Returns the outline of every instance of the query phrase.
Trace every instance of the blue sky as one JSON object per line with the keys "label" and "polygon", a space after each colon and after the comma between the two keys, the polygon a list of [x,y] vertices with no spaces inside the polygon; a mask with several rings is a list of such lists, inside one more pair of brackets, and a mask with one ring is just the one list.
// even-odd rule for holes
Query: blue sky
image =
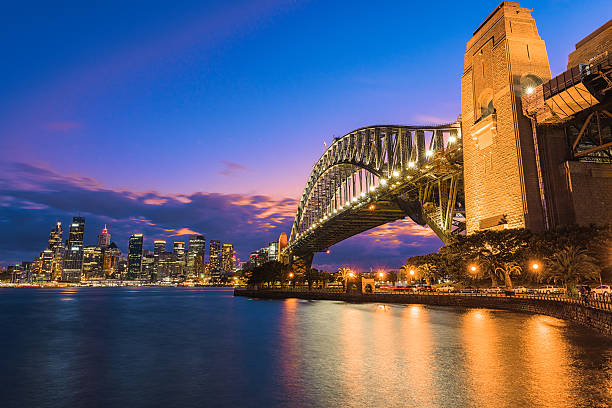
{"label": "blue sky", "polygon": [[[298,199],[313,163],[323,153],[323,142],[364,125],[385,123],[408,124],[453,121],[460,112],[459,82],[467,39],[500,2],[462,2],[268,1],[104,2],[96,5],[80,2],[7,3],[0,18],[0,39],[5,63],[0,65],[0,160],[4,169],[0,179],[3,201],[0,230],[6,238],[22,227],[14,217],[39,221],[26,232],[30,240],[18,247],[9,239],[0,243],[0,260],[7,263],[34,256],[44,247],[47,233],[57,217],[66,223],[77,210],[87,215],[90,239],[106,220],[117,233],[117,243],[123,248],[130,230],[139,228],[129,217],[139,217],[137,208],[126,219],[104,208],[94,211],[85,197],[59,208],[57,203],[37,202],[23,203],[16,192],[46,191],[51,180],[55,180],[55,194],[64,194],[56,180],[71,188],[141,197],[148,195],[168,197],[217,194],[243,198],[266,197],[265,202],[284,203]],[[571,1],[522,1],[522,6],[531,7],[541,36],[546,42],[553,74],[563,71],[575,43],[608,20],[612,10],[609,1],[591,1],[579,7]],[[259,225],[261,234],[247,228],[220,228],[198,217],[176,220],[166,217],[149,221],[164,230],[188,229],[206,234],[208,238],[236,242],[241,257],[290,230],[292,209],[282,204],[275,222]],[[408,244],[392,253],[374,252],[357,260],[352,249],[372,240],[361,236],[339,245],[323,264],[347,262],[396,266],[407,256],[434,249],[440,244],[435,238],[422,236],[407,222],[400,238]],[[146,231],[152,240],[164,235],[156,230]],[[29,169],[20,179],[15,169]]]}

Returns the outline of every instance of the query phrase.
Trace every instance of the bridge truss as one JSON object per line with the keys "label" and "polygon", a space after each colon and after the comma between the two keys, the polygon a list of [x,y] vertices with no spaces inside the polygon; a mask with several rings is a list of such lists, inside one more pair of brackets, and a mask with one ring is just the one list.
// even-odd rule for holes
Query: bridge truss
{"label": "bridge truss", "polygon": [[334,244],[349,237],[383,224],[407,217],[421,225],[427,225],[445,242],[465,229],[465,217],[463,195],[463,173],[461,133],[461,122],[437,126],[373,126],[357,129],[334,141],[315,164],[307,182],[297,210],[288,245],[284,253],[295,258],[311,258],[314,253],[324,251]]}

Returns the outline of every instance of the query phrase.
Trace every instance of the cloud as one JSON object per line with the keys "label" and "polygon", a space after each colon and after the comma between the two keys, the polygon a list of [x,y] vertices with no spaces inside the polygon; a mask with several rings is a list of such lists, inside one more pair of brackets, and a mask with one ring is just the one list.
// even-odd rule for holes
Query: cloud
{"label": "cloud", "polygon": [[249,171],[251,170],[240,164],[228,161],[220,161],[219,164],[223,165],[223,169],[218,172],[218,174],[229,177],[236,175],[237,173],[246,172],[244,171]]}
{"label": "cloud", "polygon": [[44,127],[48,130],[65,132],[66,131],[82,128],[82,124],[78,123],[79,122],[67,121],[61,121],[57,122],[50,122],[45,124]]}
{"label": "cloud", "polygon": [[[0,239],[0,261],[4,264],[34,259],[46,247],[49,231],[56,221],[61,221],[66,231],[73,216],[80,215],[86,217],[85,244],[94,244],[103,226],[107,224],[113,240],[125,254],[129,237],[132,233],[143,233],[145,237],[145,248],[151,249],[153,240],[160,239],[171,241],[172,236],[186,242],[188,235],[201,234],[209,241],[215,239],[234,244],[239,259],[245,261],[251,251],[258,249],[277,239],[283,231],[289,235],[299,200],[291,198],[277,199],[262,195],[224,194],[198,192],[178,195],[110,189],[103,186],[94,179],[77,175],[63,175],[47,169],[23,163],[2,163],[0,167]],[[341,265],[349,265],[363,271],[370,267],[399,268],[408,256],[434,251],[443,244],[429,229],[405,219],[378,227],[346,240],[330,248],[330,254],[316,254],[314,265],[319,268],[334,271]],[[64,240],[69,232],[64,231]]]}
{"label": "cloud", "polygon": [[189,195],[172,195],[149,192],[145,193],[105,188],[92,178],[72,175],[62,175],[47,169],[22,163],[3,163],[0,168],[0,232],[5,239],[0,240],[1,261],[5,263],[31,259],[47,246],[48,232],[57,220],[61,221],[64,226],[68,226],[72,216],[80,215],[86,217],[85,242],[93,245],[104,224],[108,225],[113,240],[125,253],[129,236],[134,233],[143,233],[145,237],[145,247],[152,245],[153,240],[193,234],[200,232],[209,240],[216,239],[234,244],[241,259],[247,259],[250,252],[261,247],[278,238],[281,232],[289,233],[298,200],[288,199],[277,200],[263,195],[254,196],[197,192]]}

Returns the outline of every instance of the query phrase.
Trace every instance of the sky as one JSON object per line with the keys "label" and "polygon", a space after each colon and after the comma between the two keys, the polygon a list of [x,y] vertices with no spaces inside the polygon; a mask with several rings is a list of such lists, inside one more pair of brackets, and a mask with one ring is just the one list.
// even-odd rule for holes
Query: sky
{"label": "sky", "polygon": [[[0,70],[0,261],[4,265],[34,258],[46,247],[49,230],[59,219],[66,228],[74,215],[86,216],[85,244],[93,244],[105,222],[118,246],[125,252],[130,233],[145,233],[145,248],[151,248],[154,239],[187,241],[189,234],[197,233],[234,244],[239,258],[246,261],[249,253],[290,232],[297,203],[313,165],[323,152],[325,143],[358,127],[374,124],[421,124],[453,122],[460,112],[460,80],[466,41],[500,1],[465,2],[347,1],[291,1],[287,0],[146,2],[109,0],[104,2],[15,2],[4,4],[0,19],[0,44],[4,54]],[[364,233],[333,246],[329,254],[317,254],[314,265],[331,270],[342,264],[365,270],[371,267],[398,268],[408,256],[434,251],[442,245],[429,229],[405,219]],[[552,75],[564,71],[573,45],[612,17],[610,1],[587,1],[577,8],[575,1],[527,1],[520,3],[532,9],[541,36],[546,42]]]}

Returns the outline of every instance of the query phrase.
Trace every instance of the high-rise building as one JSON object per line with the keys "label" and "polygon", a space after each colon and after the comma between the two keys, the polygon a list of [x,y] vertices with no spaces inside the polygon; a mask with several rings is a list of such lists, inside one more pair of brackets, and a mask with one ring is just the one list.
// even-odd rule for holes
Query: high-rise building
{"label": "high-rise building", "polygon": [[111,235],[108,231],[106,224],[105,225],[102,231],[98,236],[98,247],[102,249],[104,249],[108,247],[111,243]]}
{"label": "high-rise building", "polygon": [[85,280],[99,280],[104,279],[103,264],[103,252],[102,248],[95,246],[86,246],[83,250],[83,257],[82,278]]}
{"label": "high-rise building", "polygon": [[128,253],[127,278],[129,280],[135,280],[140,279],[142,271],[143,240],[143,234],[134,234],[129,238]]}
{"label": "high-rise building", "polygon": [[58,220],[55,227],[51,229],[49,236],[48,244],[48,248],[53,252],[58,248],[62,247],[62,235],[63,233],[60,220],[59,222]]}
{"label": "high-rise building", "polygon": [[63,265],[64,257],[64,246],[62,241],[62,237],[63,231],[61,226],[61,222],[58,221],[55,227],[51,231],[49,235],[48,247],[52,254],[51,273],[49,277],[48,275],[49,280],[59,280],[62,276]]}
{"label": "high-rise building", "polygon": [[234,272],[234,255],[233,244],[225,243],[222,246],[222,268],[224,272],[229,273]]}
{"label": "high-rise building", "polygon": [[219,240],[210,240],[209,259],[209,265],[211,272],[215,272],[221,270],[222,267],[221,262],[221,244]]}
{"label": "high-rise building", "polygon": [[268,261],[278,261],[279,259],[279,250],[278,252],[279,245],[278,241],[274,241],[269,243],[268,250]]}
{"label": "high-rise building", "polygon": [[83,242],[85,223],[85,219],[82,217],[73,217],[73,220],[70,226],[69,237],[66,246],[62,274],[62,280],[70,282],[76,282],[80,281],[82,271],[83,249]]}
{"label": "high-rise building", "polygon": [[201,235],[194,235],[189,238],[188,244],[187,267],[189,277],[199,277],[202,273],[202,268],[198,269],[195,264],[195,257],[201,254],[203,261],[205,254],[205,237]]}
{"label": "high-rise building", "polygon": [[103,271],[105,278],[110,279],[120,279],[119,268],[119,263],[121,259],[121,251],[113,241],[103,252]]}
{"label": "high-rise building", "polygon": [[185,243],[183,242],[177,241],[173,243],[173,252],[176,257],[177,267],[179,275],[184,275],[186,268],[186,258]]}
{"label": "high-rise building", "polygon": [[144,281],[153,281],[158,279],[155,265],[156,257],[148,251],[145,251],[143,255],[142,262],[142,271],[141,275]]}
{"label": "high-rise building", "polygon": [[166,252],[166,241],[164,240],[155,240],[154,243],[154,255],[159,255],[165,252]]}
{"label": "high-rise building", "polygon": [[175,253],[170,252],[165,252],[159,255],[157,268],[158,274],[158,280],[167,281],[174,280],[178,278],[178,266]]}
{"label": "high-rise building", "polygon": [[37,266],[37,280],[43,282],[48,282],[52,280],[53,272],[53,266],[54,252],[50,249],[46,249],[41,252]]}

